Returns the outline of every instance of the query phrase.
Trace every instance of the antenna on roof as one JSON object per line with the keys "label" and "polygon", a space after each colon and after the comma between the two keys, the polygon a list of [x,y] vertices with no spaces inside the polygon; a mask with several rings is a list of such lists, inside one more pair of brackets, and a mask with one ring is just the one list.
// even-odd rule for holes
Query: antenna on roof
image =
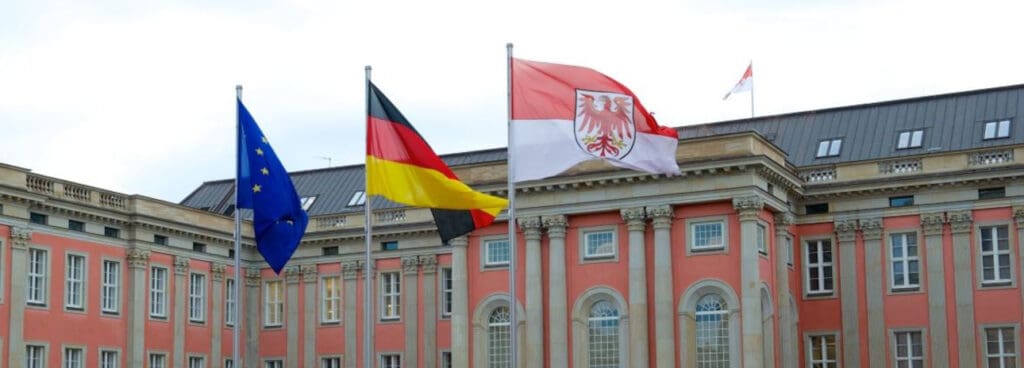
{"label": "antenna on roof", "polygon": [[328,168],[332,167],[332,157],[324,156],[319,156],[315,158],[318,158],[324,160],[325,160],[328,162],[327,166]]}

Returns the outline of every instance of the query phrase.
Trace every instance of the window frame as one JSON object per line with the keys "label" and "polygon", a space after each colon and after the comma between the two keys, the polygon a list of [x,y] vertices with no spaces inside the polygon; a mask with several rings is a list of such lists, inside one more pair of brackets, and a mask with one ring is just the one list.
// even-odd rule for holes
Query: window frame
{"label": "window frame", "polygon": [[365,205],[367,198],[364,190],[357,190],[352,196],[346,207],[356,207],[360,206]]}
{"label": "window frame", "polygon": [[[274,280],[266,280],[263,284],[263,301],[262,305],[263,313],[263,327],[276,329],[284,327],[284,282],[280,279]],[[271,285],[275,285],[277,299],[271,300]]]}
{"label": "window frame", "polygon": [[77,232],[86,232],[86,223],[83,221],[81,221],[73,219],[68,219],[68,230],[69,230]]}
{"label": "window frame", "polygon": [[[146,368],[166,368],[168,367],[167,363],[169,354],[165,352],[150,352],[147,359],[149,364]],[[154,364],[154,359],[157,357],[160,363],[158,366]]]}
{"label": "window frame", "polygon": [[[990,120],[983,122],[983,141],[1011,138],[1012,134],[1012,118],[1007,118],[1005,119]],[[1005,124],[1005,135],[1002,135],[1002,128]],[[989,135],[989,127],[992,126],[992,136]]]}
{"label": "window frame", "polygon": [[37,212],[30,212],[29,222],[32,224],[43,225],[48,225],[49,215]]}
{"label": "window frame", "polygon": [[767,224],[760,221],[757,221],[755,233],[755,241],[757,244],[758,253],[761,255],[766,257],[769,256],[768,247],[769,239],[768,241],[767,228],[768,230]]}
{"label": "window frame", "polygon": [[234,288],[237,288],[237,283],[234,278],[224,278],[225,286],[225,299],[224,297],[225,305],[224,321],[226,326],[233,327],[237,319],[235,315],[236,309],[235,307],[237,302],[234,298],[235,297]]}
{"label": "window frame", "polygon": [[[1017,283],[1017,276],[1015,272],[1016,262],[1014,252],[1016,233],[1010,223],[1005,221],[994,221],[992,222],[985,222],[975,223],[974,229],[975,233],[976,247],[975,255],[977,279],[977,288],[982,289],[1015,288]],[[1000,255],[1006,255],[1008,259],[1008,279],[1002,279],[986,280],[984,273],[984,260],[986,256],[993,256],[993,264],[997,264]],[[1007,246],[1006,250],[998,250],[998,231],[993,236],[993,251],[987,252],[983,252],[983,233],[986,229],[995,230],[1001,227],[1005,228],[1007,235]],[[996,267],[996,274],[998,277],[998,264]]]}
{"label": "window frame", "polygon": [[[929,367],[928,352],[928,336],[925,328],[902,328],[890,330],[889,336],[891,343],[890,347],[892,352],[891,362],[893,367],[899,367],[899,362],[904,361],[908,362],[908,366],[912,367],[914,361],[921,361],[923,367]],[[915,333],[920,334],[921,350],[922,355],[918,357],[913,355],[912,346],[908,340],[907,344],[907,351],[910,356],[904,357],[898,356],[901,335],[905,334],[909,338]]]}
{"label": "window frame", "polygon": [[300,205],[303,210],[303,211],[308,212],[309,210],[316,201],[318,197],[318,195],[312,195],[314,196],[309,196],[301,197],[300,200]]}
{"label": "window frame", "polygon": [[[168,298],[167,300],[168,288],[169,267],[160,266],[154,265],[150,267],[149,278],[149,317],[163,320],[167,320]],[[157,274],[163,275],[159,284],[155,283]],[[160,303],[155,303],[155,295],[160,295]],[[160,285],[162,289],[155,288],[155,285]]]}
{"label": "window frame", "polygon": [[[119,349],[109,348],[104,348],[102,347],[98,349],[98,360],[99,368],[117,368],[121,366],[120,356],[121,351]],[[106,365],[104,360],[107,354],[112,354],[114,360],[112,366]]]}
{"label": "window frame", "polygon": [[[1019,365],[1021,356],[1020,349],[1020,328],[1019,324],[983,324],[978,326],[978,331],[979,337],[978,342],[984,351],[981,352],[981,359],[985,368],[1001,368],[999,367],[992,367],[987,363],[990,356],[988,348],[987,330],[993,329],[1004,330],[1008,329],[1012,332],[1010,334],[1014,339],[1013,345],[1014,351],[1013,356]],[[1002,349],[1003,344],[999,344],[1000,349]],[[1000,355],[1000,357],[1008,357],[1005,355]],[[1002,337],[1003,333],[1000,333],[1000,337]]]}
{"label": "window frame", "polygon": [[[837,157],[841,156],[843,144],[843,137],[835,137],[833,138],[827,138],[818,141],[815,152],[815,159],[824,158]],[[822,148],[825,148],[825,152],[822,154]],[[839,148],[833,148],[837,146]]]}
{"label": "window frame", "polygon": [[[34,307],[47,307],[49,298],[49,277],[51,264],[50,259],[50,250],[45,248],[33,247],[28,248],[28,265],[26,275],[26,305]],[[33,262],[39,265],[40,270],[33,270]],[[41,255],[41,259],[37,261],[34,255]],[[37,291],[38,297],[33,296],[33,289]],[[35,280],[38,280],[38,285],[34,286]]]}
{"label": "window frame", "polygon": [[268,358],[263,360],[264,365],[263,363],[264,368],[284,368],[284,360],[279,358]]}
{"label": "window frame", "polygon": [[[341,324],[343,312],[342,279],[340,275],[325,275],[320,278],[320,324]],[[328,289],[328,280],[334,280],[334,296],[329,298],[327,293]],[[334,312],[334,318],[328,318],[328,313],[333,308]]]}
{"label": "window frame", "polygon": [[[25,342],[25,367],[30,368],[43,368],[47,366],[48,348],[48,344],[43,343]],[[33,367],[33,364],[30,363],[33,356],[33,350],[37,350],[39,352],[38,357],[38,366]]]}
{"label": "window frame", "polygon": [[[100,290],[100,310],[101,314],[112,315],[119,315],[121,308],[121,286],[122,279],[121,262],[113,259],[101,259]],[[108,283],[108,266],[112,265],[115,272],[113,278],[113,283]],[[111,305],[107,305],[108,296],[111,301]]]}
{"label": "window frame", "polygon": [[[619,239],[617,226],[612,225],[601,226],[582,228],[578,229],[580,263],[617,261],[619,257]],[[612,249],[610,253],[590,254],[589,251],[588,236],[592,234],[601,234],[604,233],[611,233],[611,245]]]}
{"label": "window frame", "polygon": [[[685,220],[685,226],[686,250],[688,256],[693,255],[718,254],[728,253],[730,247],[729,226],[729,221],[728,216],[722,215],[718,216],[714,216],[691,218]],[[696,235],[695,227],[701,225],[707,224],[719,224],[721,233],[721,244],[709,246],[696,246]]]}
{"label": "window frame", "polygon": [[[61,368],[85,368],[87,360],[85,347],[78,345],[65,345],[62,347],[61,364]],[[69,359],[72,354],[68,354],[73,351],[77,351],[79,355],[78,365],[70,365]]]}
{"label": "window frame", "polygon": [[[452,267],[441,267],[438,273],[439,277],[439,304],[440,317],[443,319],[450,319],[453,311],[454,301],[454,275]],[[446,287],[446,272],[448,275],[447,279],[449,285]]]}
{"label": "window frame", "polygon": [[[344,367],[343,355],[324,355],[320,357],[320,368],[340,368]],[[329,365],[324,365],[329,361],[333,361],[338,363],[336,365],[332,363]]]}
{"label": "window frame", "polygon": [[[494,269],[504,269],[508,267],[511,254],[509,238],[506,236],[502,235],[500,236],[489,237],[481,239],[481,247],[484,251],[480,252],[481,255],[481,269],[485,270]],[[491,251],[490,245],[499,243],[504,241],[506,249],[506,254],[508,258],[504,261],[492,262],[490,257]]]}
{"label": "window frame", "polygon": [[[802,274],[804,281],[803,289],[804,299],[835,298],[837,294],[836,289],[836,275],[835,270],[836,262],[835,258],[836,254],[836,245],[834,239],[830,236],[819,236],[815,237],[807,237],[802,240],[802,245],[801,249],[803,265],[802,269]],[[827,262],[821,261],[824,252],[819,251],[819,262],[814,264],[809,261],[810,255],[810,251],[809,247],[811,242],[817,242],[821,250],[821,242],[829,242],[829,252],[831,255],[831,261]],[[811,284],[810,270],[812,266],[819,268],[820,286],[821,290],[812,291]],[[832,289],[824,290],[825,284],[824,272],[827,267],[831,268],[832,282]]]}
{"label": "window frame", "polygon": [[[378,316],[380,322],[396,322],[401,320],[402,314],[401,296],[402,288],[402,276],[400,271],[380,271],[378,275],[380,282],[378,292],[379,311]],[[391,291],[385,291],[385,284],[391,287]],[[394,313],[387,313],[389,305],[393,307],[389,310]],[[393,299],[393,303],[389,304],[389,299]]]}
{"label": "window frame", "polygon": [[[379,367],[384,368],[400,368],[402,365],[402,354],[397,352],[380,352],[378,356]],[[393,359],[397,359],[397,365],[392,362],[389,362],[389,365],[385,366],[385,359],[391,360]]]}
{"label": "window frame", "polygon": [[[897,140],[896,149],[901,150],[914,149],[923,147],[924,133],[924,129],[913,129],[901,131],[897,134]],[[904,140],[904,135],[906,135],[906,140]],[[917,138],[915,145],[915,137]]]}
{"label": "window frame", "polygon": [[[841,367],[842,361],[842,355],[841,334],[837,331],[809,331],[804,333],[805,359],[808,366],[819,367],[815,364],[822,364],[820,367]],[[827,338],[829,337],[833,338],[834,356],[828,357],[826,352],[822,356],[826,356],[823,360],[817,362],[813,360],[814,352],[815,347],[813,343],[815,338]]]}
{"label": "window frame", "polygon": [[[74,312],[86,312],[87,292],[88,288],[87,284],[88,280],[88,258],[86,254],[75,251],[67,251],[65,254],[65,260],[64,293],[63,297],[64,303],[64,310]],[[81,261],[79,280],[72,280],[72,259],[77,259]],[[76,301],[71,299],[73,295],[73,288],[77,288],[77,305]]]}
{"label": "window frame", "polygon": [[[923,283],[925,272],[922,257],[923,248],[920,233],[913,229],[907,229],[905,230],[894,230],[888,233],[885,238],[887,242],[886,253],[886,258],[889,276],[889,293],[898,293],[917,292],[923,290]],[[895,263],[900,262],[904,271],[904,282],[901,286],[896,283],[896,270]],[[917,284],[911,284],[910,279],[910,263],[917,262]],[[901,257],[897,257],[894,253],[895,237],[901,237],[903,242]],[[907,240],[912,238],[917,249],[917,256],[909,256]]]}
{"label": "window frame", "polygon": [[165,246],[169,246],[170,244],[170,240],[168,236],[159,234],[153,234],[153,244]]}
{"label": "window frame", "polygon": [[190,272],[188,286],[188,319],[189,323],[202,324],[206,323],[207,295],[208,283],[206,274],[195,272]]}
{"label": "window frame", "polygon": [[120,239],[120,233],[121,229],[119,228],[112,227],[108,226],[104,226],[104,236],[107,237],[115,239]]}
{"label": "window frame", "polygon": [[[199,355],[188,355],[186,359],[186,366],[189,368],[206,368],[206,360],[205,356]],[[194,366],[192,362],[198,362],[199,366]]]}

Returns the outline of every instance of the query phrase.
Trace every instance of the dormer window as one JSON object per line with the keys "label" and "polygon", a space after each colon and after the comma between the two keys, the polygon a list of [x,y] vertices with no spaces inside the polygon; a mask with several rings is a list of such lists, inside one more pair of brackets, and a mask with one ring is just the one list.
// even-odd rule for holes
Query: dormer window
{"label": "dormer window", "polygon": [[316,196],[311,196],[307,197],[302,197],[300,201],[301,202],[301,206],[303,210],[308,212],[314,202],[317,198]]}
{"label": "dormer window", "polygon": [[830,157],[834,157],[839,156],[842,143],[842,138],[838,138],[834,139],[820,140],[816,156],[817,158]]}
{"label": "dormer window", "polygon": [[986,122],[984,132],[984,139],[986,140],[990,139],[1007,138],[1010,136],[1010,130],[1011,120],[1007,119],[1006,120]]}
{"label": "dormer window", "polygon": [[365,204],[366,200],[366,196],[364,191],[356,191],[351,198],[347,206],[360,206]]}
{"label": "dormer window", "polygon": [[923,130],[915,130],[911,131],[907,131],[899,133],[898,140],[897,149],[901,149],[918,148],[922,147],[923,141]]}

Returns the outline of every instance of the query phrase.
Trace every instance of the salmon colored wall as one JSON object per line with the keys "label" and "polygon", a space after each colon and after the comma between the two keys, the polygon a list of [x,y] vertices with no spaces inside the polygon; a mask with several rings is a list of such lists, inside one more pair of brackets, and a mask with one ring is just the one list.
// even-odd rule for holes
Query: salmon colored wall
{"label": "salmon colored wall", "polygon": [[[800,366],[805,366],[806,359],[804,342],[804,334],[809,331],[833,331],[841,333],[842,326],[841,305],[838,295],[840,286],[838,282],[838,249],[833,232],[833,224],[829,222],[794,226],[794,275],[793,280],[797,280],[793,292],[800,313],[797,337],[799,341],[799,355]],[[804,291],[803,252],[805,238],[816,238],[826,236],[833,240],[833,263],[836,264],[833,275],[835,293],[833,297],[821,299],[804,299]]]}
{"label": "salmon colored wall", "polygon": [[[973,212],[974,226],[972,226],[970,238],[972,259],[972,270],[975,274],[975,286],[973,294],[975,327],[979,327],[984,324],[1020,324],[1022,313],[1020,284],[1021,285],[1020,265],[1021,259],[1018,250],[1017,234],[1013,226],[1012,208],[999,208],[995,209],[977,210]],[[1011,276],[1014,281],[1012,286],[983,288],[977,286],[982,276],[978,272],[980,266],[976,255],[980,254],[980,239],[976,226],[989,224],[1008,224],[1008,237],[1011,259]],[[978,333],[974,332],[976,336],[979,367],[985,355],[985,348],[984,339],[977,337]]]}
{"label": "salmon colored wall", "polygon": [[[322,355],[340,355],[344,353],[345,339],[344,332],[346,324],[355,323],[358,330],[362,325],[361,320],[351,321],[344,319],[346,287],[345,281],[341,276],[341,264],[336,262],[317,265],[318,280],[315,287],[316,295],[313,299],[316,304],[315,325],[316,342],[315,353],[318,357]],[[323,312],[322,305],[323,298],[322,281],[326,277],[338,277],[340,282],[340,289],[342,297],[339,311],[342,313],[341,323],[335,324],[321,324],[321,317]],[[357,289],[363,286],[359,279],[355,283]],[[302,298],[300,302],[305,308]]]}
{"label": "salmon colored wall", "polygon": [[[254,317],[258,318],[261,331],[259,335],[259,353],[261,357],[285,357],[287,352],[287,333],[285,329],[288,328],[288,320],[287,316],[291,308],[295,308],[300,307],[289,305],[288,300],[288,284],[283,274],[279,275],[275,274],[272,269],[266,268],[261,270],[261,281],[258,302],[259,306],[258,311],[259,315]],[[281,281],[281,296],[284,306],[282,316],[282,322],[280,327],[266,327],[264,318],[266,305],[265,301],[266,281]]]}

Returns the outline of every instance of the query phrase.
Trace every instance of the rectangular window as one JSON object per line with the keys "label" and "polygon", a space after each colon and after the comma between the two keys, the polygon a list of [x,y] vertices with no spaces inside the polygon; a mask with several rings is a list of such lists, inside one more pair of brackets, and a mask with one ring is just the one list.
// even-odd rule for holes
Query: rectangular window
{"label": "rectangular window", "polygon": [[168,245],[168,237],[163,235],[154,235],[154,240],[153,242],[158,245]]}
{"label": "rectangular window", "polygon": [[166,356],[162,354],[149,354],[149,368],[166,368]]}
{"label": "rectangular window", "polygon": [[230,359],[225,359],[224,366],[224,368],[234,368],[234,364],[233,360],[229,358]]}
{"label": "rectangular window", "polygon": [[112,238],[120,238],[120,229],[111,227],[104,227],[104,236]]}
{"label": "rectangular window", "polygon": [[923,130],[915,130],[911,131],[907,131],[899,133],[898,140],[897,149],[920,148],[923,143]]}
{"label": "rectangular window", "polygon": [[79,310],[83,310],[85,273],[85,257],[80,255],[68,254],[67,257],[65,277],[65,307],[69,309]]}
{"label": "rectangular window", "polygon": [[226,284],[225,309],[225,322],[227,326],[233,326],[236,319],[235,314],[236,302],[235,287],[236,287],[234,279],[225,279]]}
{"label": "rectangular window", "polygon": [[806,248],[805,285],[808,295],[814,296],[829,295],[833,293],[833,262],[831,241],[826,239],[806,241]]}
{"label": "rectangular window", "polygon": [[360,206],[364,204],[366,200],[366,196],[364,191],[356,191],[351,198],[347,205],[348,207],[356,206]]}
{"label": "rectangular window", "polygon": [[326,277],[322,278],[321,283],[322,304],[321,311],[321,322],[328,323],[336,323],[341,321],[341,281],[339,277],[335,276],[333,277]]}
{"label": "rectangular window", "polygon": [[189,320],[192,322],[205,322],[205,306],[206,308],[205,298],[206,290],[205,275],[192,273],[194,274],[190,274],[189,303]]}
{"label": "rectangular window", "polygon": [[323,247],[322,250],[322,255],[327,256],[338,255],[339,253],[339,247],[335,246],[331,247]]}
{"label": "rectangular window", "polygon": [[903,207],[910,206],[914,205],[914,196],[899,196],[895,197],[889,197],[889,206],[894,208],[899,207]]}
{"label": "rectangular window", "polygon": [[400,318],[400,276],[398,272],[381,273],[381,303],[380,318],[383,320],[394,320]]}
{"label": "rectangular window", "polygon": [[119,368],[119,355],[117,351],[100,351],[100,368]]}
{"label": "rectangular window", "polygon": [[585,250],[584,258],[607,258],[615,256],[616,248],[615,239],[613,230],[603,230],[599,231],[592,231],[584,232]]}
{"label": "rectangular window", "polygon": [[166,268],[152,267],[150,275],[150,317],[166,318],[167,302],[166,296],[167,290],[167,274],[168,270]]}
{"label": "rectangular window", "polygon": [[202,357],[189,357],[188,360],[188,368],[205,368],[205,359]]}
{"label": "rectangular window", "polygon": [[997,188],[987,188],[978,190],[978,199],[992,199],[1005,198],[1005,187],[999,187]]}
{"label": "rectangular window", "polygon": [[1006,138],[1010,136],[1010,126],[1011,122],[1008,118],[1007,120],[996,121],[986,122],[984,130],[984,139],[987,140],[989,139]]}
{"label": "rectangular window", "polygon": [[443,317],[450,317],[452,312],[453,300],[453,279],[452,268],[441,268],[441,300],[440,298],[441,306],[441,313]]}
{"label": "rectangular window", "polygon": [[396,241],[386,241],[381,243],[381,248],[383,251],[387,251],[398,250],[398,242]]}
{"label": "rectangular window", "polygon": [[842,139],[829,139],[820,141],[816,155],[817,158],[832,157],[839,156],[841,148],[842,143]]}
{"label": "rectangular window", "polygon": [[835,335],[819,335],[809,337],[808,345],[809,353],[808,355],[810,362],[809,366],[816,368],[838,368],[838,358],[836,348],[836,339]]}
{"label": "rectangular window", "polygon": [[917,242],[917,234],[913,232],[907,233],[891,234],[890,238],[891,272],[892,276],[891,281],[891,286],[894,291],[913,290],[918,290],[920,287],[920,269],[919,250]]}
{"label": "rectangular window", "polygon": [[235,249],[228,249],[228,258],[233,259],[235,258]]}
{"label": "rectangular window", "polygon": [[264,311],[264,325],[270,327],[282,326],[283,310],[282,287],[281,281],[270,281],[265,284],[265,289],[264,296],[265,300]]}
{"label": "rectangular window", "polygon": [[68,228],[73,231],[84,232],[85,230],[85,223],[80,221],[72,220],[68,220]]}
{"label": "rectangular window", "polygon": [[786,256],[786,261],[788,266],[793,266],[793,250],[792,239],[788,237],[785,238]]}
{"label": "rectangular window", "polygon": [[34,224],[45,225],[49,224],[48,223],[48,215],[32,212],[30,214],[30,222]]}
{"label": "rectangular window", "polygon": [[766,235],[766,229],[764,225],[758,224],[756,229],[756,239],[758,252],[762,254],[767,255]]}
{"label": "rectangular window", "polygon": [[115,314],[119,312],[120,287],[120,263],[113,261],[103,260],[101,295],[101,312]]}
{"label": "rectangular window", "polygon": [[508,266],[510,255],[508,240],[489,240],[484,241],[485,257],[485,267]]}
{"label": "rectangular window", "polygon": [[198,252],[205,253],[207,250],[207,245],[203,243],[195,242],[194,241],[192,247],[193,251]]}
{"label": "rectangular window", "polygon": [[401,356],[396,354],[384,354],[386,355],[381,355],[380,368],[401,368]]}
{"label": "rectangular window", "polygon": [[45,368],[45,347],[37,345],[26,345],[26,361],[25,368]]}
{"label": "rectangular window", "polygon": [[986,357],[987,367],[994,368],[1017,367],[1017,359],[1014,327],[1000,327],[998,328],[985,328],[986,350]]}
{"label": "rectangular window", "polygon": [[321,368],[341,368],[341,358],[337,357],[326,357],[321,359]]}
{"label": "rectangular window", "polygon": [[83,368],[84,364],[84,351],[80,348],[64,348],[64,361],[63,368]]}
{"label": "rectangular window", "polygon": [[300,201],[303,210],[308,212],[311,207],[317,198],[316,196],[310,196],[306,197],[302,197]]}
{"label": "rectangular window", "polygon": [[691,233],[691,242],[693,250],[715,250],[724,249],[725,245],[724,240],[724,221],[712,221],[710,222],[698,222],[692,223],[690,227]]}
{"label": "rectangular window", "polygon": [[442,352],[441,355],[441,362],[440,367],[443,368],[452,368],[452,357],[451,352]]}
{"label": "rectangular window", "polygon": [[26,300],[28,305],[46,305],[47,301],[47,289],[48,259],[48,252],[44,249],[29,249],[29,264],[26,283]]}
{"label": "rectangular window", "polygon": [[982,284],[986,285],[1005,285],[1011,283],[1011,255],[1008,238],[1008,226],[1003,225],[1001,226],[980,226],[981,240]]}
{"label": "rectangular window", "polygon": [[267,368],[283,368],[283,361],[279,360],[266,360],[265,363],[264,367]]}
{"label": "rectangular window", "polygon": [[829,207],[828,203],[821,203],[817,204],[811,204],[805,206],[805,214],[809,215],[818,214],[824,214],[829,212]]}
{"label": "rectangular window", "polygon": [[904,332],[895,332],[895,342],[896,348],[895,353],[896,367],[919,368],[924,368],[924,356],[922,340],[923,340],[921,331],[908,331]]}

